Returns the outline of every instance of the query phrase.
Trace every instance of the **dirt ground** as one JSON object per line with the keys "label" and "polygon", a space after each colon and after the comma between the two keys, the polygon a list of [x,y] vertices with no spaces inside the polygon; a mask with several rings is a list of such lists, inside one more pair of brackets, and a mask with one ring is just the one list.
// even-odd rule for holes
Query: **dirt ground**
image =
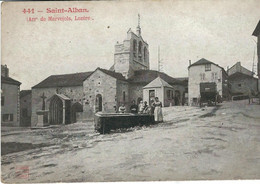
{"label": "dirt ground", "polygon": [[248,101],[239,101],[235,102],[225,102],[216,107],[201,108],[184,106],[163,108],[164,123],[145,127],[137,127],[125,130],[118,130],[106,135],[101,135],[93,131],[93,122],[79,122],[75,124],[44,129],[10,128],[2,127],[2,158],[2,182],[43,182],[120,181],[202,180],[207,179],[260,179],[260,105],[253,104],[247,105]]}

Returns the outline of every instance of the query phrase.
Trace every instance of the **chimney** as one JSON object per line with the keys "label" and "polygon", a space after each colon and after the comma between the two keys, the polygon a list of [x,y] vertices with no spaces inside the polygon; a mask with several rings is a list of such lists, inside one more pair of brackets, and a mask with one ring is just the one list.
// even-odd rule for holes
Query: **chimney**
{"label": "chimney", "polygon": [[9,70],[7,66],[8,65],[1,65],[1,76],[8,77],[9,77]]}
{"label": "chimney", "polygon": [[191,64],[191,60],[189,60],[189,67]]}

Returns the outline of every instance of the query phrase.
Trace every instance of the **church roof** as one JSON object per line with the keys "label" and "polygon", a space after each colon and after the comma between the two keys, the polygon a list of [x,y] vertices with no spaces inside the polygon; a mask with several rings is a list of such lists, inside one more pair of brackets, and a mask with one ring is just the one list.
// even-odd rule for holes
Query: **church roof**
{"label": "church roof", "polygon": [[110,70],[103,69],[98,67],[97,69],[98,69],[106,74],[119,80],[125,81],[126,80],[122,74],[120,73],[115,72]]}
{"label": "church roof", "polygon": [[260,33],[260,19],[252,35],[254,36],[258,36]]}
{"label": "church roof", "polygon": [[13,79],[10,77],[1,76],[1,83],[9,84],[20,85],[21,85],[21,82],[18,81]]}
{"label": "church roof", "polygon": [[165,87],[174,88],[165,81],[159,77],[158,77],[145,86],[142,88],[152,88]]}
{"label": "church roof", "polygon": [[93,72],[83,72],[81,73],[66,74],[60,75],[52,75],[47,78],[41,82],[31,88],[41,88],[58,87],[62,87],[79,86],[83,86],[83,81]]}
{"label": "church roof", "polygon": [[184,82],[183,82],[179,80],[169,76],[166,74],[165,73],[153,70],[137,70],[139,71],[135,71],[134,75],[127,80],[131,83],[143,83],[147,84],[154,80],[155,79],[159,76],[162,79],[171,85],[177,84],[184,85],[185,85]]}

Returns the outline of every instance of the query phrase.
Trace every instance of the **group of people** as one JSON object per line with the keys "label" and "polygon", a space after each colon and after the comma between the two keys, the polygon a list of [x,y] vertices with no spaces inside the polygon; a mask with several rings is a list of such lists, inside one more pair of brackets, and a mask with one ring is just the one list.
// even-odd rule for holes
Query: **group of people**
{"label": "group of people", "polygon": [[[136,114],[149,114],[154,115],[154,118],[156,122],[161,122],[163,121],[162,110],[162,104],[159,100],[158,97],[154,97],[156,98],[152,101],[151,102],[151,106],[148,105],[146,101],[139,101],[141,102],[137,105],[135,102],[135,100],[132,101],[132,105],[130,107],[130,112]],[[124,103],[122,103],[118,110],[120,114],[121,113],[125,113],[126,112],[126,108]]]}

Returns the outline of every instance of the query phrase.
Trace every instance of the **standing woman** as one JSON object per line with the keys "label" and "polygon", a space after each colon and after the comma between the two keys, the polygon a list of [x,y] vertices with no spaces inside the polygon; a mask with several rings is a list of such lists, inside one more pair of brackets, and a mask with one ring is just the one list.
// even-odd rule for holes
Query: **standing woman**
{"label": "standing woman", "polygon": [[155,97],[155,101],[153,105],[155,107],[154,112],[154,116],[155,122],[161,122],[163,121],[162,108],[162,104],[159,100],[158,97]]}

